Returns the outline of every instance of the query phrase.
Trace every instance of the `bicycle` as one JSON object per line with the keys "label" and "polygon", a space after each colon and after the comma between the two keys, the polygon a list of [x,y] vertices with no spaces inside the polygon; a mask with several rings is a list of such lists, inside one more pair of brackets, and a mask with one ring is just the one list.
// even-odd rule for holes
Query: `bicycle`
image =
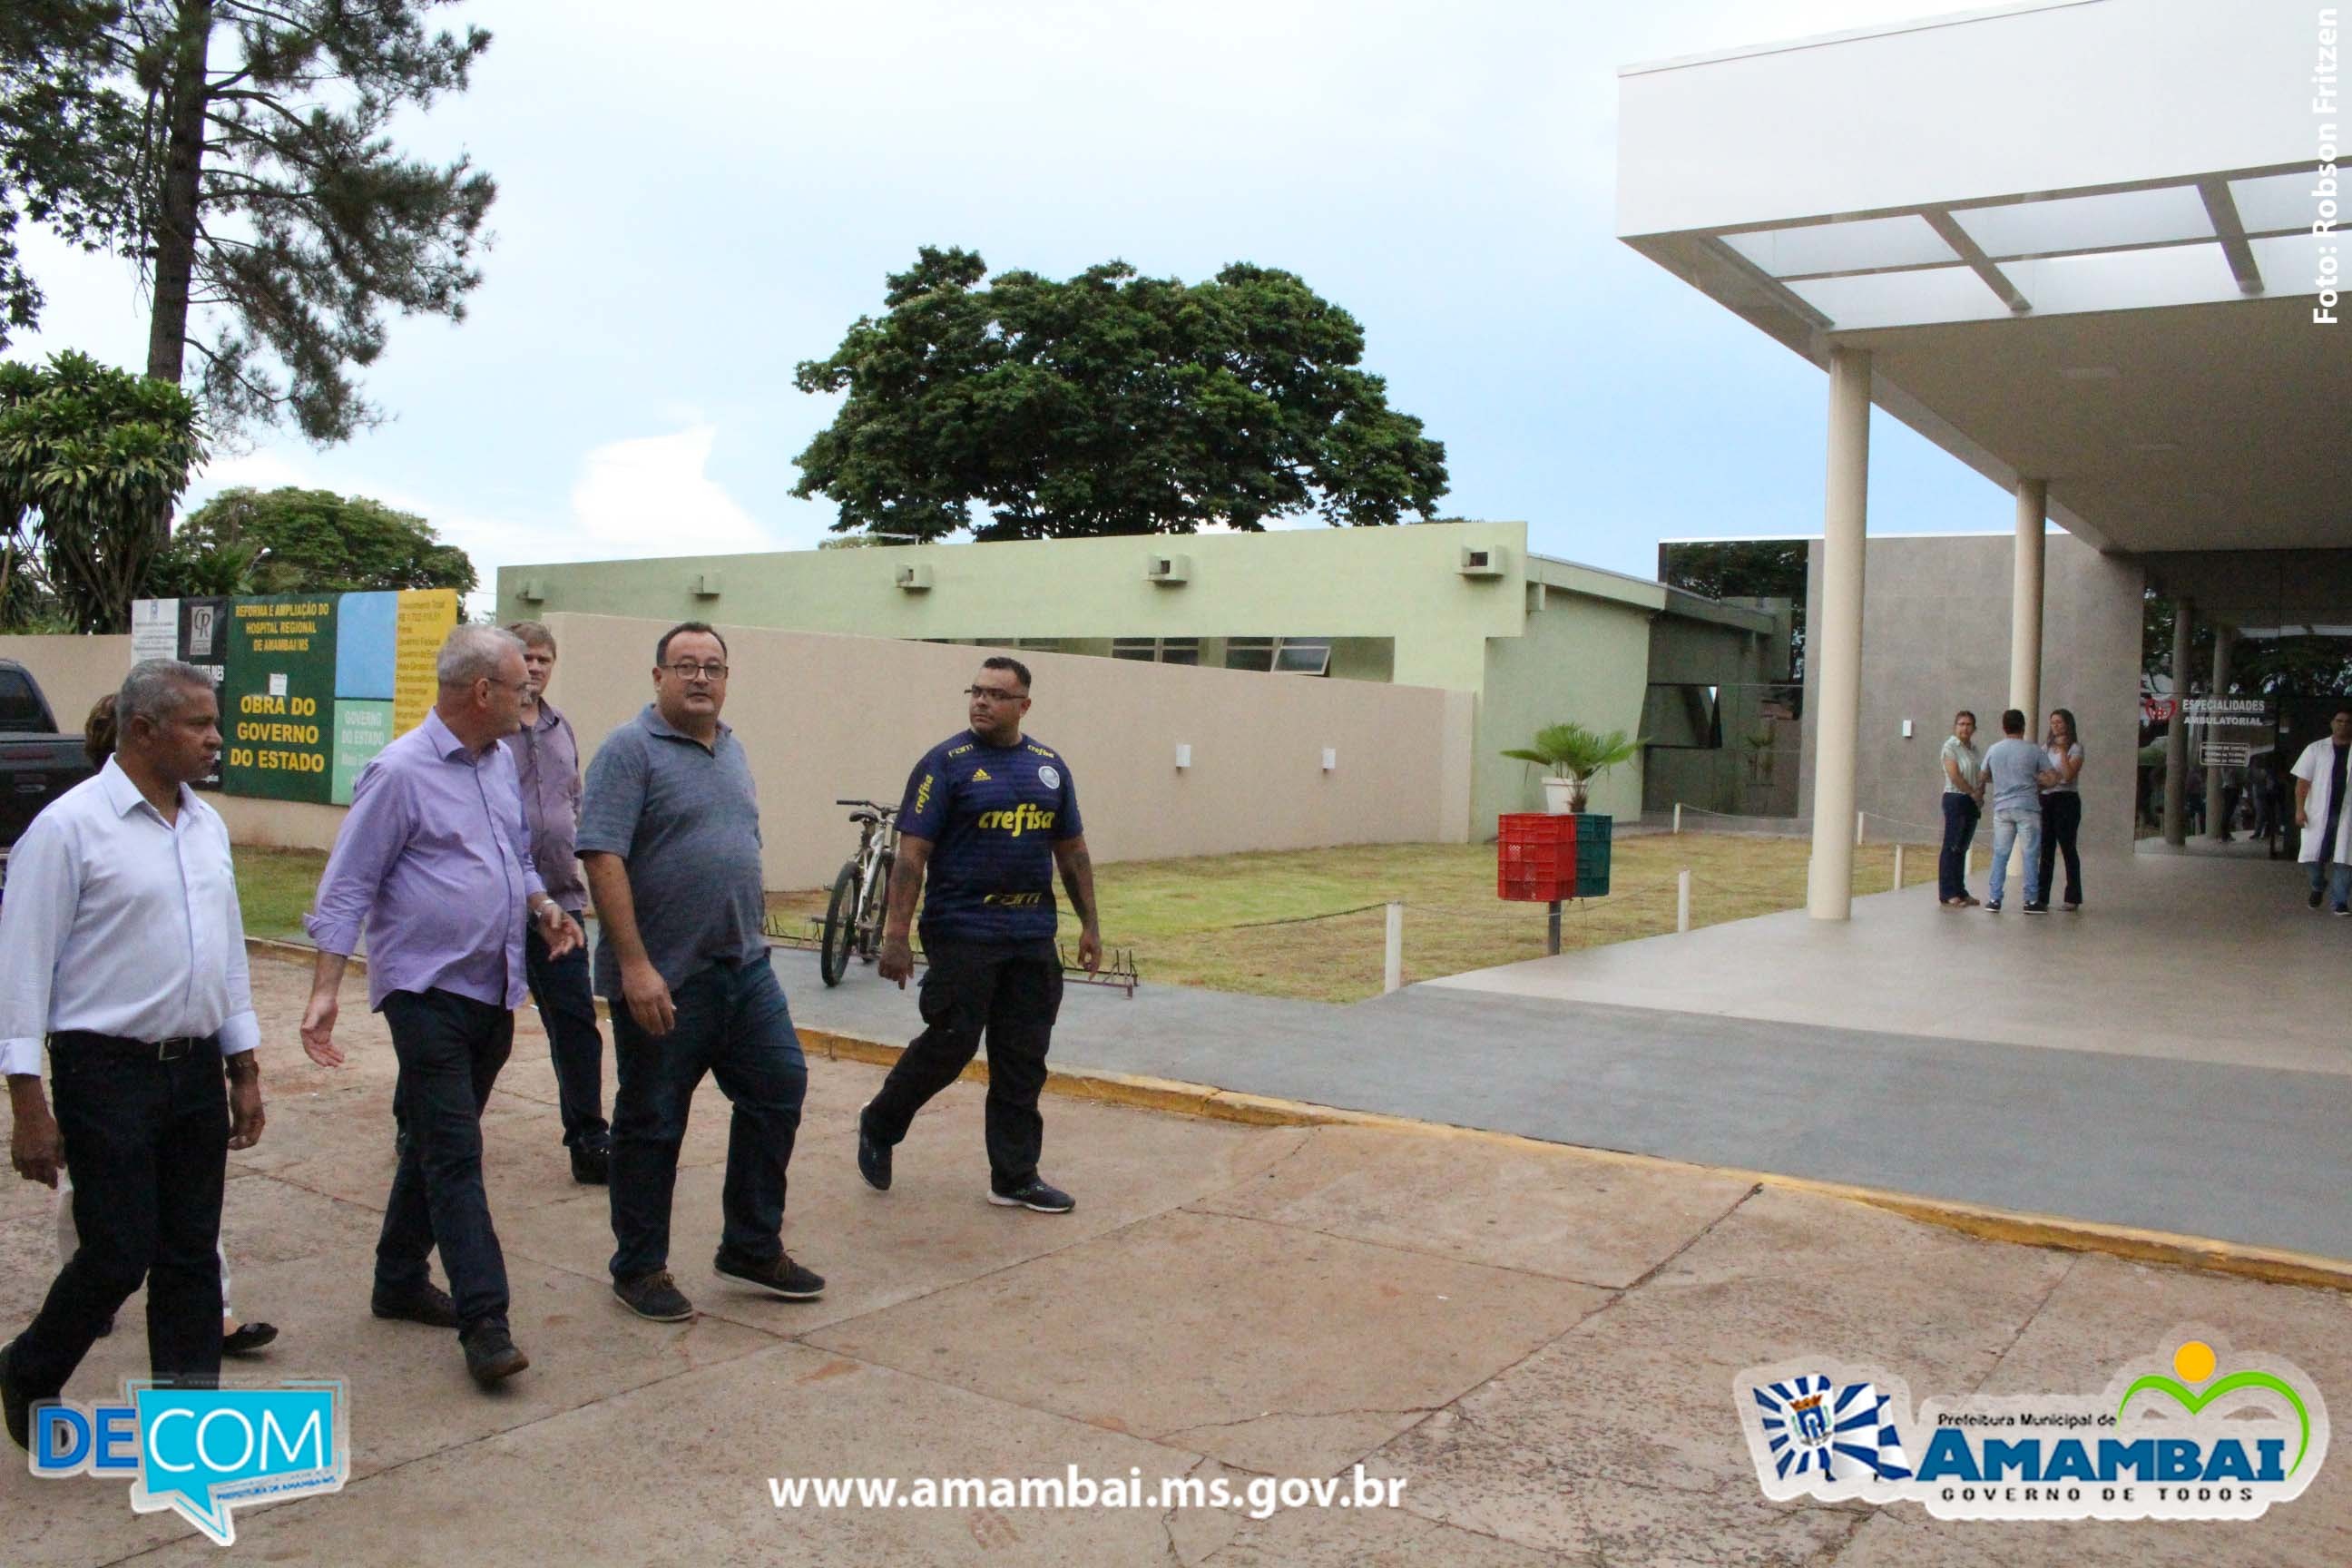
{"label": "bicycle", "polygon": [[836,800],[836,805],[852,806],[851,820],[860,825],[858,850],[838,873],[829,899],[820,946],[820,975],[827,988],[839,984],[853,954],[869,963],[877,959],[898,840],[898,808],[867,800]]}

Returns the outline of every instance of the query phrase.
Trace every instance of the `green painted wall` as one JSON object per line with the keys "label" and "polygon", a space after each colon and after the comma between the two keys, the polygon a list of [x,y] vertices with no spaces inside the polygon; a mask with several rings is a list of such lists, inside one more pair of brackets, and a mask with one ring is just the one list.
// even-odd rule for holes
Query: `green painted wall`
{"label": "green painted wall", "polygon": [[[1539,770],[1498,755],[1505,749],[1527,745],[1545,724],[1571,720],[1602,731],[1637,732],[1647,677],[1651,610],[1553,589],[1544,608],[1528,616],[1525,636],[1489,642],[1486,651],[1487,672],[1474,739],[1473,837],[1492,838],[1500,812],[1544,810]],[[1628,818],[1639,816],[1642,797],[1642,769],[1639,761],[1614,768],[1594,782],[1587,809]]]}
{"label": "green painted wall", "polygon": [[[661,617],[912,639],[1055,639],[1061,651],[1108,654],[1114,637],[1198,637],[1203,666],[1223,666],[1225,638],[1255,636],[1333,637],[1332,676],[1467,691],[1477,695],[1470,832],[1490,838],[1497,812],[1541,808],[1540,790],[1495,752],[1525,742],[1541,724],[1570,717],[1602,729],[1638,730],[1650,658],[1650,621],[1666,605],[1666,591],[1652,582],[1528,555],[1524,522],[1476,522],[1223,535],[899,547],[514,566],[498,574],[498,613],[502,621],[564,613]],[[1592,808],[1632,816],[1640,808],[1641,771],[1637,763],[1615,770],[1596,784]],[[1190,580],[1179,587],[1149,581],[1145,563],[1170,554],[1187,558]],[[1498,577],[1465,577],[1459,569],[1464,550],[1486,550],[1504,569]],[[896,586],[899,568],[927,569],[932,586],[914,593]],[[693,581],[715,574],[718,595],[697,595]]]}
{"label": "green painted wall", "polygon": [[[1479,644],[1486,637],[1516,637],[1525,617],[1526,525],[1519,523],[1465,523],[1378,529],[1281,531],[1250,534],[898,547],[504,567],[498,575],[500,620],[565,612],[687,619],[906,638],[1309,636],[1398,638],[1397,682],[1475,689],[1482,674]],[[1464,546],[1505,551],[1508,570],[1498,579],[1465,578],[1456,568]],[[1158,554],[1188,557],[1191,581],[1178,587],[1147,580],[1146,561]],[[895,586],[898,568],[927,567],[934,585],[919,593]],[[719,575],[717,596],[697,596],[689,584],[709,572]],[[1427,650],[1409,658],[1402,629],[1410,626]],[[520,589],[533,580],[544,587],[541,600],[524,600]]]}

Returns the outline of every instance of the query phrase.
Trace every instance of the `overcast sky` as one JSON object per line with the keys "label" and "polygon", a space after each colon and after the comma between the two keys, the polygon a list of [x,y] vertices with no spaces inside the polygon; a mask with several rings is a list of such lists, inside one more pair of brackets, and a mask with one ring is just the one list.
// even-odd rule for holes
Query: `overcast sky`
{"label": "overcast sky", "polygon": [[[1289,269],[1359,318],[1393,405],[1420,416],[1448,449],[1447,515],[1528,521],[1538,552],[1648,576],[1659,538],[1819,531],[1825,393],[1822,374],[1612,237],[1618,66],[1933,14],[1934,0],[1670,0],[1617,8],[1546,0],[897,0],[887,5],[593,0],[475,0],[448,13],[494,32],[471,90],[404,129],[412,151],[470,153],[499,184],[484,278],[466,322],[401,321],[364,384],[389,421],[327,450],[279,433],[212,462],[190,500],[230,484],[299,484],[373,496],[421,513],[472,555],[487,586],[501,563],[814,546],[834,517],[830,502],[793,500],[794,458],[835,406],[793,388],[792,366],[827,354],[924,243],[975,248],[994,267],[1066,276],[1108,258],[1192,282],[1236,259]],[[26,248],[51,298],[42,333],[12,345],[10,358],[74,346],[126,367],[144,363],[144,304],[127,265],[65,251],[33,234]],[[1882,416],[1872,447],[1873,531],[2007,530],[2009,497]]]}

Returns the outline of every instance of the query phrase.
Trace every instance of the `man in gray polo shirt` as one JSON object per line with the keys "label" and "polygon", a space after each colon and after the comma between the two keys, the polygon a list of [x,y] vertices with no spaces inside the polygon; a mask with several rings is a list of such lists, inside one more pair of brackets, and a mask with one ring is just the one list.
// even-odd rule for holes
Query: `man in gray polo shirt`
{"label": "man in gray polo shirt", "polygon": [[577,842],[601,927],[594,967],[595,987],[611,1004],[617,1079],[609,1165],[614,1295],[642,1318],[684,1321],[694,1310],[667,1268],[673,1184],[693,1093],[707,1072],[733,1104],[716,1273],[789,1300],[814,1299],[825,1282],[786,1255],[780,1241],[787,1177],[805,1088],[804,1059],[764,942],[761,834],[753,781],[742,747],[720,718],[729,676],[725,642],[707,624],[682,623],[656,643],[654,702],[606,739],[587,771]]}

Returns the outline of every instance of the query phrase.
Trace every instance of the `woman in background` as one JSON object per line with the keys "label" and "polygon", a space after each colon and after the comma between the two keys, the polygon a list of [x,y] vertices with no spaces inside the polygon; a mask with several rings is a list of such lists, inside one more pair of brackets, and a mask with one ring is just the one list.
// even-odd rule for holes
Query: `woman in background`
{"label": "woman in background", "polygon": [[2083,808],[2076,783],[2084,757],[2072,711],[2063,708],[2051,710],[2044,747],[2048,769],[2058,780],[2040,795],[2044,829],[2040,850],[2038,885],[2046,902],[2050,898],[2056,858],[2063,852],[2066,875],[2064,908],[2079,911],[2083,901],[2081,866],[2077,844]]}

